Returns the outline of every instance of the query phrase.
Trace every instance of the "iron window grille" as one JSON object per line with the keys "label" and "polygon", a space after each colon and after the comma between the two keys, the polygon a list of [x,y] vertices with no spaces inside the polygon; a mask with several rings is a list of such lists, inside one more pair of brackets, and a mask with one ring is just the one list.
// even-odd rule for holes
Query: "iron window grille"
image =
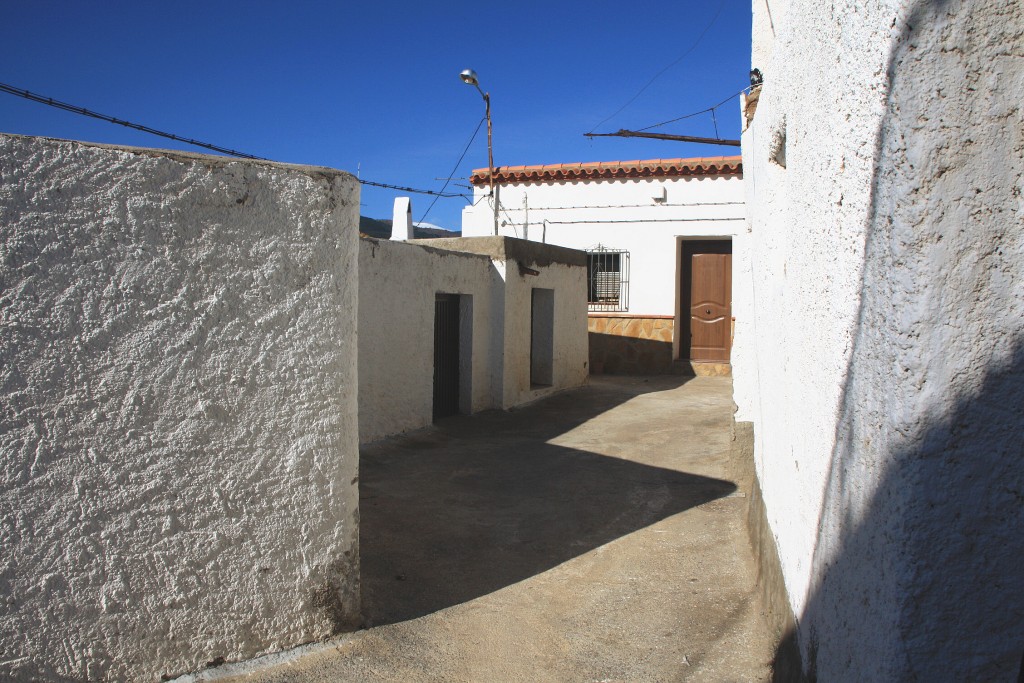
{"label": "iron window grille", "polygon": [[624,250],[610,249],[600,245],[587,251],[588,311],[628,311],[629,264],[629,252]]}

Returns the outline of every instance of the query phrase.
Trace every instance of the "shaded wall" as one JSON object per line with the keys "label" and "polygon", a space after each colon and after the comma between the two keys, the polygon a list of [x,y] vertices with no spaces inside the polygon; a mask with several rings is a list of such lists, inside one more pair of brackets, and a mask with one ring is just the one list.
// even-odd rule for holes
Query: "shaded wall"
{"label": "shaded wall", "polygon": [[593,374],[634,374],[638,375],[669,374],[673,372],[673,340],[674,318],[670,316],[653,317],[602,315],[591,315],[588,320],[590,369]]}
{"label": "shaded wall", "polygon": [[0,678],[18,680],[153,680],[198,669],[213,659],[237,660],[327,636],[358,616],[356,360],[355,344],[357,183],[338,171],[148,150],[111,148],[44,139],[0,136],[0,589]]}
{"label": "shaded wall", "polygon": [[1024,514],[1019,425],[1024,421],[1021,349],[1024,344],[1024,216],[1020,199],[1024,169],[1024,123],[1018,97],[1024,80],[1024,10],[1018,2],[922,2],[773,4],[774,43],[767,66],[758,111],[743,143],[751,220],[750,274],[756,331],[736,353],[737,417],[755,422],[757,472],[797,628],[795,634],[807,677],[822,680],[1016,680],[1024,649],[1024,600],[1021,596]]}

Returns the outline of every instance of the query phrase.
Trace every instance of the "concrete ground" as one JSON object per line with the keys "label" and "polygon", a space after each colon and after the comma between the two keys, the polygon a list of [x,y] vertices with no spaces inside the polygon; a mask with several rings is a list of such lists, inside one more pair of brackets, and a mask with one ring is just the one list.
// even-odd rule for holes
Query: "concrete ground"
{"label": "concrete ground", "polygon": [[716,377],[592,378],[590,385],[518,410],[447,419],[430,429],[367,446],[361,456],[361,541],[365,630],[280,655],[206,671],[190,680],[282,682],[290,681],[769,681],[774,648],[763,623],[754,586],[754,567],[743,524],[746,494],[729,481],[731,381]]}

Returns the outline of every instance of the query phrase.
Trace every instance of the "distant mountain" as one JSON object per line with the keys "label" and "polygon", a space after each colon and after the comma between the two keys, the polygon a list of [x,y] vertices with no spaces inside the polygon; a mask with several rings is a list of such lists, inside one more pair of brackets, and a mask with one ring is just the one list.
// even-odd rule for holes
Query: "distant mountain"
{"label": "distant mountain", "polygon": [[[359,232],[368,236],[381,239],[390,239],[392,230],[392,219],[375,219],[364,216],[360,216]],[[459,237],[461,233],[444,229],[430,224],[418,224],[413,227],[415,239],[421,239]]]}
{"label": "distant mountain", "polygon": [[435,224],[423,222],[414,223],[414,229],[421,229],[429,231],[439,231],[445,233],[453,233],[456,231],[451,231],[440,226]]}

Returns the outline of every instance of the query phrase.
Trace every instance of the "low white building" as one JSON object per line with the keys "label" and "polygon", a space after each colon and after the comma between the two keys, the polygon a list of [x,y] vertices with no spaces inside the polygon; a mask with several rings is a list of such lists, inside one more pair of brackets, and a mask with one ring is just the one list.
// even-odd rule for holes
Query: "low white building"
{"label": "low white building", "polygon": [[508,409],[584,383],[588,374],[586,318],[585,254],[575,250],[494,236],[490,237],[392,241],[362,238],[359,247],[359,428],[361,444],[425,426],[447,415],[475,413],[486,409]]}
{"label": "low white building", "polygon": [[488,169],[473,171],[474,203],[463,210],[463,236],[501,234],[583,250],[588,253],[588,295],[591,371],[643,373],[698,370],[707,373],[728,371],[733,328],[732,243],[744,229],[745,212],[741,157],[724,157],[500,167],[495,170],[494,191],[499,207],[496,227]]}

